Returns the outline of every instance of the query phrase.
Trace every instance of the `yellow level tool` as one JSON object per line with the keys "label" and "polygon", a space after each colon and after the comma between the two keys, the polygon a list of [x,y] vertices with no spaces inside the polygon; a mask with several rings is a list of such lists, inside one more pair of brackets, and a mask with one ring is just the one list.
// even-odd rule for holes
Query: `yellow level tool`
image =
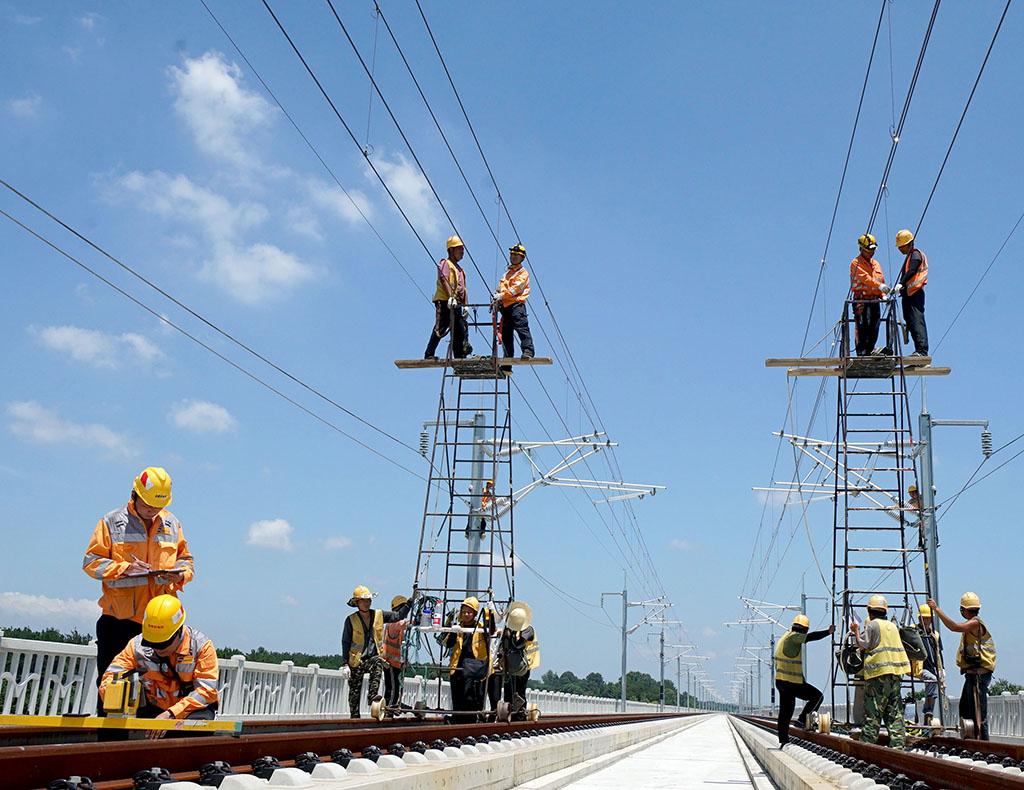
{"label": "yellow level tool", "polygon": [[0,714],[0,726],[20,726],[24,727],[94,729],[137,730],[147,731],[224,732],[237,736],[241,734],[243,722],[223,720],[150,719],[72,715],[22,715]]}

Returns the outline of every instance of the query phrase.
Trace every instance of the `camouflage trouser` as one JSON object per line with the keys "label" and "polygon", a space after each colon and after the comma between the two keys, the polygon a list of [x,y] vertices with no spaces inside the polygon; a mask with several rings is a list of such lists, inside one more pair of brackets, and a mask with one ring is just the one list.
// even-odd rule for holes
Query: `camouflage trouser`
{"label": "camouflage trouser", "polygon": [[862,741],[876,744],[881,724],[885,724],[889,733],[891,747],[899,749],[904,748],[905,738],[904,706],[901,696],[900,676],[888,674],[865,681],[864,696],[865,720],[862,732]]}
{"label": "camouflage trouser", "polygon": [[364,675],[368,675],[368,689],[367,702],[368,706],[379,693],[380,686],[383,673],[383,662],[379,657],[375,657],[361,662],[355,667],[351,668],[351,674],[349,680],[349,706],[352,717],[358,717],[360,708],[360,694]]}

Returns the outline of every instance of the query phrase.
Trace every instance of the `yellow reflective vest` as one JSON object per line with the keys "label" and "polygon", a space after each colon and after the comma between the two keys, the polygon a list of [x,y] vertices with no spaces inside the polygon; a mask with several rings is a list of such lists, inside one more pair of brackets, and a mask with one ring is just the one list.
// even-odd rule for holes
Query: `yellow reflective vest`
{"label": "yellow reflective vest", "polygon": [[994,641],[987,627],[981,620],[977,618],[982,627],[982,635],[979,637],[967,632],[962,633],[956,657],[957,666],[961,669],[962,674],[981,674],[994,672],[996,661],[996,649]]}
{"label": "yellow reflective vest", "polygon": [[[366,637],[363,623],[358,611],[349,614],[349,619],[352,625],[352,643],[349,651],[348,660],[349,667],[354,668],[361,663]],[[378,609],[374,611],[372,627],[372,637],[377,648],[378,655],[382,655],[383,625],[383,611]]]}
{"label": "yellow reflective vest", "polygon": [[[774,652],[775,674],[775,680],[798,684],[802,684],[804,680],[802,660],[803,643],[807,635],[789,631],[777,641]],[[796,654],[795,658],[787,655],[787,649],[791,654],[796,645]]]}
{"label": "yellow reflective vest", "polygon": [[899,628],[891,621],[881,618],[873,621],[879,626],[880,639],[879,644],[871,650],[865,652],[863,674],[865,681],[886,675],[894,675],[898,676],[911,673],[911,666],[900,637]]}
{"label": "yellow reflective vest", "polygon": [[[471,651],[472,657],[484,661],[488,661],[488,674],[491,669],[488,659],[489,655],[489,637],[483,632],[478,630],[473,633]],[[452,675],[458,666],[462,652],[463,638],[463,634],[455,634],[456,638],[452,647],[449,667]]]}

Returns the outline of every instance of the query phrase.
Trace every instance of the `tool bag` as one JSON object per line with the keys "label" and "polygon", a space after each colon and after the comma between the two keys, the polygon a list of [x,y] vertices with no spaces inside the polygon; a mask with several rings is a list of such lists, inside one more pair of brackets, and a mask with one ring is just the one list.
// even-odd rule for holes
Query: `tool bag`
{"label": "tool bag", "polygon": [[919,629],[915,626],[900,626],[899,631],[902,644],[909,660],[914,661],[923,661],[927,656],[923,640]]}

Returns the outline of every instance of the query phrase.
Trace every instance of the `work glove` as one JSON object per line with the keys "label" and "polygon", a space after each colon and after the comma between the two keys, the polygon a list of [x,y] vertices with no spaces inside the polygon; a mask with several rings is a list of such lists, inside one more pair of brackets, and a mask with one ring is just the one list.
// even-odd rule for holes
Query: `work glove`
{"label": "work glove", "polygon": [[456,296],[452,295],[454,296],[449,297],[447,304],[449,308],[453,309],[457,307],[458,303]]}
{"label": "work glove", "polygon": [[893,288],[891,292],[893,296],[897,296],[901,293],[903,286],[902,284],[896,284]]}
{"label": "work glove", "polygon": [[889,293],[891,289],[888,285],[883,283],[880,287],[880,289],[883,295],[885,295]]}
{"label": "work glove", "polygon": [[351,668],[346,664],[341,668],[341,672],[344,679],[347,680],[351,677]]}

